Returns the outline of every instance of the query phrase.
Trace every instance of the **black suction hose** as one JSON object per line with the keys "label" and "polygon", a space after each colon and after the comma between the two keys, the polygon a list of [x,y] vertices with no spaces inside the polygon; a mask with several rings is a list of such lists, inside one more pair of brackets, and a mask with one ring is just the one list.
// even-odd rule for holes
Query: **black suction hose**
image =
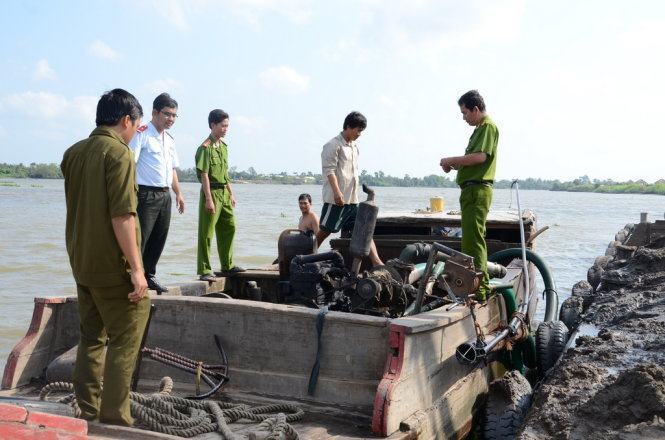
{"label": "black suction hose", "polygon": [[[534,252],[526,249],[526,257],[528,261],[534,264],[539,271],[545,285],[545,292],[546,306],[544,320],[546,322],[557,320],[559,306],[558,301],[558,295],[555,283],[550,270],[544,260]],[[494,253],[488,257],[488,261],[504,264],[514,258],[522,258],[522,248],[510,248]]]}

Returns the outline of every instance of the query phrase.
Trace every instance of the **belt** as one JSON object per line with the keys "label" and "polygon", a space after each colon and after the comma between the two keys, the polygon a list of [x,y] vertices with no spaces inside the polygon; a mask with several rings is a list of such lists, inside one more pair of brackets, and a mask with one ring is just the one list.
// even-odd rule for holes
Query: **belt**
{"label": "belt", "polygon": [[461,189],[467,188],[467,187],[475,185],[481,185],[489,187],[493,187],[493,181],[491,180],[468,180],[461,183],[460,186]]}
{"label": "belt", "polygon": [[210,182],[210,188],[213,189],[223,189],[225,188],[227,184],[224,184],[216,182]]}
{"label": "belt", "polygon": [[163,192],[167,192],[169,191],[169,187],[158,187],[142,185],[139,185],[139,190],[148,191]]}

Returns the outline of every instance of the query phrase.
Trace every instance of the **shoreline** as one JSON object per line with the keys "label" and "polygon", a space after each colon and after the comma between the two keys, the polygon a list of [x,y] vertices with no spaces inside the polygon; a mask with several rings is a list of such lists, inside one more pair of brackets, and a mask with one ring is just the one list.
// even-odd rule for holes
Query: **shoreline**
{"label": "shoreline", "polygon": [[[559,189],[520,187],[520,190],[539,190],[557,192],[582,193],[605,194],[665,195],[665,184],[647,184],[639,189],[630,191],[614,191],[605,189],[599,190]],[[231,184],[284,185],[298,186],[301,185],[320,185],[320,182],[304,181],[284,181],[264,179],[250,180],[231,180]],[[0,187],[16,187],[21,185],[11,180],[64,180],[58,177],[47,178],[0,176]],[[457,189],[457,185],[451,186],[426,186],[414,185],[410,186],[380,185],[373,185],[373,187],[380,188],[420,188],[443,189]],[[500,184],[502,185],[495,185],[494,189],[510,189],[509,185]],[[180,179],[180,183],[199,183],[198,181],[187,179]]]}
{"label": "shoreline", "polygon": [[665,219],[648,223],[644,217],[640,223],[627,225],[617,233],[604,255],[597,258],[587,275],[587,280],[578,282],[572,289],[572,296],[563,303],[560,316],[571,332],[570,347],[534,391],[533,404],[526,417],[519,439],[524,440],[547,438],[564,439],[581,438],[596,439],[665,438]]}

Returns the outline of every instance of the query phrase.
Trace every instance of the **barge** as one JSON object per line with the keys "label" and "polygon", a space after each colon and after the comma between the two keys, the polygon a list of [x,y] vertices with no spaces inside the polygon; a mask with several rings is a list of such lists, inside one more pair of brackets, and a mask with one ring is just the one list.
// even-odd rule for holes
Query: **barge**
{"label": "barge", "polygon": [[[444,302],[439,307],[416,314],[351,313],[339,311],[322,311],[324,307],[289,304],[284,288],[284,274],[273,266],[222,277],[211,283],[198,281],[169,287],[168,295],[150,295],[154,308],[144,347],[155,347],[212,365],[220,362],[220,353],[215,343],[215,334],[224,348],[230,381],[212,398],[251,404],[282,402],[294,403],[305,410],[304,420],[293,425],[302,438],[335,439],[381,438],[398,439],[465,438],[472,428],[491,381],[507,371],[497,355],[468,366],[456,360],[456,348],[477,337],[477,327],[486,335],[503,328],[512,317],[503,295],[491,295],[486,302],[475,305],[475,324],[470,308],[461,303]],[[79,322],[75,297],[36,297],[33,317],[25,337],[17,343],[6,361],[0,397],[30,399],[49,379],[48,367],[77,345]],[[460,250],[460,213],[402,213],[379,214],[372,236],[383,261],[399,258],[405,246],[414,243],[437,243],[454,250]],[[518,211],[489,212],[486,234],[489,254],[521,247]],[[138,391],[153,392],[164,375],[172,377],[178,394],[189,395],[197,392],[192,375],[143,356],[138,377]],[[512,286],[518,303],[525,299],[523,260],[512,258],[502,262],[508,270],[494,285]],[[527,247],[533,251],[537,232],[535,215],[527,210],[521,214]],[[351,261],[349,232],[330,242],[332,249]],[[101,424],[89,423],[89,435],[129,438],[127,428],[119,435]],[[535,265],[528,263],[530,290],[535,289]],[[240,434],[251,436],[246,425],[230,426]],[[312,389],[313,365],[318,361],[318,371]],[[142,430],[143,439],[154,435]],[[535,299],[529,306],[530,311],[537,307]]]}

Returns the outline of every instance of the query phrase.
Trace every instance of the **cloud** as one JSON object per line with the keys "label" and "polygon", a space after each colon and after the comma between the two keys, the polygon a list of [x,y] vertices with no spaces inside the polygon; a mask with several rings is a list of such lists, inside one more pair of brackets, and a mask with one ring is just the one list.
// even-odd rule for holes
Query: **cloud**
{"label": "cloud", "polygon": [[139,3],[147,10],[158,13],[168,22],[179,31],[188,31],[191,27],[190,22],[198,15],[225,15],[229,14],[239,18],[249,26],[255,28],[260,27],[261,21],[264,16],[283,15],[290,23],[301,24],[307,22],[312,14],[310,7],[312,0],[227,0],[223,1],[203,0],[190,0],[186,1],[176,0],[143,0]]}
{"label": "cloud", "polygon": [[623,49],[643,51],[651,51],[657,49],[662,49],[665,45],[665,21],[661,20],[648,20],[640,23],[619,33],[617,36],[618,43]]}
{"label": "cloud", "polygon": [[182,83],[174,79],[170,78],[164,78],[162,79],[158,79],[151,82],[143,85],[142,88],[145,92],[156,95],[161,93],[166,92],[172,95],[175,94],[181,93],[184,91],[184,87]]}
{"label": "cloud", "polygon": [[153,4],[153,8],[177,29],[183,31],[189,29],[188,17],[195,8],[197,2],[193,1],[184,2],[180,2],[177,0],[159,0],[148,2]]}
{"label": "cloud", "polygon": [[56,73],[51,67],[46,59],[42,59],[38,61],[33,77],[33,78],[37,80],[55,80],[58,78]]}
{"label": "cloud", "polygon": [[372,33],[378,32],[391,54],[396,54],[431,62],[440,60],[443,52],[450,49],[467,49],[508,44],[516,41],[522,30],[522,21],[526,10],[525,0],[472,0],[465,2],[433,0],[395,0],[390,2],[390,7],[386,8],[385,3],[373,0],[362,0],[360,4],[360,12],[364,18],[364,29],[371,29]]}
{"label": "cloud", "polygon": [[38,92],[28,91],[26,92],[10,95],[0,99],[0,111],[4,112],[9,111],[32,118],[49,119],[71,118],[80,119],[87,121],[94,120],[98,98],[90,96],[79,96],[69,99],[61,95],[48,92]]}
{"label": "cloud", "polygon": [[325,47],[322,51],[323,57],[329,61],[347,63],[350,61],[360,65],[370,59],[372,55],[369,50],[359,44],[357,38],[346,36],[336,41],[333,47]]}
{"label": "cloud", "polygon": [[378,102],[385,108],[388,110],[393,110],[397,108],[398,108],[396,101],[392,98],[386,95],[380,95],[378,98]]}
{"label": "cloud", "polygon": [[115,61],[121,58],[122,54],[109,46],[105,43],[99,40],[95,40],[88,48],[88,52],[93,56],[100,59],[111,61]]}
{"label": "cloud", "polygon": [[242,18],[249,25],[254,28],[259,27],[262,16],[267,15],[271,16],[280,15],[285,16],[289,22],[296,24],[302,24],[308,22],[312,15],[311,6],[311,0],[229,0],[229,9],[233,14]]}
{"label": "cloud", "polygon": [[250,117],[241,115],[237,115],[232,117],[232,122],[234,126],[236,126],[242,130],[244,134],[253,134],[262,131],[265,125],[265,121],[259,117]]}
{"label": "cloud", "polygon": [[279,66],[275,67],[271,67],[260,73],[259,78],[264,87],[271,91],[292,94],[297,94],[306,92],[309,88],[310,81],[308,77],[299,73],[289,66]]}

